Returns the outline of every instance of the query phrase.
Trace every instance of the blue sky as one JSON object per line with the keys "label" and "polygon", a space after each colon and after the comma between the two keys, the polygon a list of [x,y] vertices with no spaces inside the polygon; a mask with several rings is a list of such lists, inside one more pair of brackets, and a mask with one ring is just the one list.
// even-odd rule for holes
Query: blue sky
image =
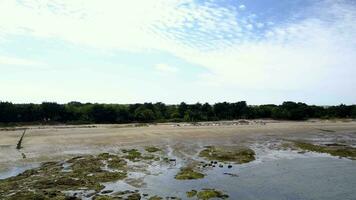
{"label": "blue sky", "polygon": [[0,101],[29,102],[56,101],[62,103],[73,101],[111,103],[162,102],[169,103],[190,102],[213,102],[246,100],[249,104],[278,103],[288,100],[324,105],[345,103],[352,104],[356,103],[356,16],[356,2],[349,0],[208,0],[120,0],[92,1],[80,0],[67,1],[51,0],[0,0]]}

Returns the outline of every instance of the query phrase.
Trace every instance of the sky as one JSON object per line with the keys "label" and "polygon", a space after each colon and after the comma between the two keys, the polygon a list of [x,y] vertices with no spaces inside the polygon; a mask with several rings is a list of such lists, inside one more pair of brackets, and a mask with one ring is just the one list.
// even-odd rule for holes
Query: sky
{"label": "sky", "polygon": [[205,103],[246,101],[250,104],[279,104],[285,101],[298,101],[319,105],[356,104],[356,1],[350,0],[104,0],[0,0],[0,101],[11,101],[17,103],[39,103],[43,101],[52,101],[63,103],[73,101],[107,103],[127,103],[160,102],[174,104],[182,102],[194,103],[198,102]]}

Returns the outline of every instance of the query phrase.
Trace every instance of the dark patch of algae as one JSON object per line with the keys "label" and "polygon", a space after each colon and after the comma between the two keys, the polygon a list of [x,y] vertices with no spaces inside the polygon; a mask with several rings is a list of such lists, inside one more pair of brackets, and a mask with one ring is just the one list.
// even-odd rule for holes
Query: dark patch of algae
{"label": "dark patch of algae", "polygon": [[[127,177],[127,164],[125,160],[119,156],[106,153],[95,156],[90,155],[77,157],[68,160],[66,164],[70,166],[70,170],[64,170],[63,162],[47,162],[42,164],[39,168],[28,170],[14,177],[11,177],[0,181],[0,195],[1,199],[9,200],[30,199],[43,200],[52,199],[56,200],[73,199],[78,199],[77,197],[71,196],[66,196],[65,191],[81,190],[90,191],[96,191],[93,195],[103,189],[105,187],[100,183],[116,181]],[[96,196],[95,199],[120,199],[116,198],[107,196]],[[131,198],[127,199],[139,199],[136,194],[131,194]],[[104,170],[105,166],[105,162],[111,170]]]}
{"label": "dark patch of algae", "polygon": [[196,196],[197,192],[196,190],[192,190],[187,192],[186,193],[186,194],[188,198],[192,198],[192,197]]}
{"label": "dark patch of algae", "polygon": [[201,157],[203,157],[211,161],[228,162],[233,162],[238,164],[247,163],[252,161],[255,160],[255,152],[251,149],[244,147],[229,147],[225,146],[219,147],[212,146],[208,146],[198,154]]}
{"label": "dark patch of algae", "polygon": [[197,195],[198,199],[207,200],[215,198],[223,199],[227,199],[229,196],[220,191],[213,189],[203,189],[203,190],[198,192]]}
{"label": "dark patch of algae", "polygon": [[101,195],[97,195],[93,197],[93,200],[123,200],[121,199],[130,200],[139,200],[141,199],[141,195],[138,193],[131,193],[133,194],[129,194],[126,198],[124,198],[120,196],[114,197],[116,196]]}
{"label": "dark patch of algae", "polygon": [[202,200],[217,199],[227,199],[229,196],[220,191],[213,189],[204,189],[200,191],[193,190],[186,192],[188,198],[192,198],[196,196],[197,198]]}
{"label": "dark patch of algae", "polygon": [[351,147],[349,146],[337,144],[319,145],[312,144],[310,143],[302,142],[296,141],[298,142],[294,142],[295,146],[299,148],[304,150],[316,152],[321,153],[327,153],[333,156],[346,157],[344,158],[354,159],[355,161],[356,157],[356,148]]}
{"label": "dark patch of algae", "polygon": [[152,196],[154,197],[150,197],[149,200],[163,200],[163,198],[158,196]]}
{"label": "dark patch of algae", "polygon": [[188,180],[199,179],[204,178],[205,175],[201,173],[196,171],[191,167],[184,167],[186,168],[181,168],[180,170],[175,177],[175,179],[182,180]]}
{"label": "dark patch of algae", "polygon": [[153,155],[142,155],[142,153],[136,149],[132,149],[126,150],[128,149],[123,149],[122,152],[126,154],[124,157],[125,158],[131,161],[136,162],[143,160],[149,160],[158,159]]}
{"label": "dark patch of algae", "polygon": [[149,146],[145,148],[146,151],[152,153],[157,152],[162,150],[158,148],[153,146]]}

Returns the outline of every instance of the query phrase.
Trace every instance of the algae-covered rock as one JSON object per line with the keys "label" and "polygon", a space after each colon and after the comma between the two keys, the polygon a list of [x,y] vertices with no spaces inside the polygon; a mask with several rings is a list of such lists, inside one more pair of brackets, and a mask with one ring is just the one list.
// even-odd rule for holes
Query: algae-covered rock
{"label": "algae-covered rock", "polygon": [[144,155],[139,151],[136,149],[132,149],[126,150],[128,149],[123,149],[122,152],[126,154],[124,157],[125,158],[131,161],[136,162],[143,160],[154,160],[156,157],[153,155]]}
{"label": "algae-covered rock", "polygon": [[123,198],[119,197],[114,197],[106,195],[97,195],[93,197],[93,200],[119,200]]}
{"label": "algae-covered rock", "polygon": [[148,199],[150,200],[163,200],[163,198],[158,196],[153,196]]}
{"label": "algae-covered rock", "polygon": [[243,147],[218,147],[211,146],[207,147],[199,153],[199,156],[207,159],[212,161],[227,162],[234,162],[238,164],[247,163],[252,161],[255,160],[255,152],[251,149]]}
{"label": "algae-covered rock", "polygon": [[199,179],[204,178],[205,175],[201,173],[196,171],[193,168],[189,167],[185,167],[187,168],[182,168],[175,177],[175,179],[182,180],[186,180]]}
{"label": "algae-covered rock", "polygon": [[2,200],[80,200],[80,198],[72,196],[67,196],[60,192],[56,192],[49,195],[47,195],[46,191],[42,192],[24,191],[20,191],[22,192],[17,192],[13,194],[6,196],[0,196]]}
{"label": "algae-covered rock", "polygon": [[134,193],[132,194],[127,196],[127,200],[140,200],[141,199],[141,195],[138,193]]}
{"label": "algae-covered rock", "polygon": [[349,146],[337,144],[316,145],[314,144],[303,142],[294,142],[295,146],[299,148],[304,150],[322,153],[327,153],[333,156],[346,157],[344,158],[356,159],[356,148],[354,148]]}
{"label": "algae-covered rock", "polygon": [[186,193],[188,198],[191,198],[197,195],[197,191],[196,190],[192,190],[187,192]]}
{"label": "algae-covered rock", "polygon": [[65,163],[69,165],[70,170],[63,170],[63,162],[49,162],[43,163],[39,168],[28,170],[14,177],[8,178],[0,181],[0,196],[4,199],[59,199],[70,198],[64,195],[64,191],[75,190],[93,190],[98,192],[105,187],[100,183],[115,181],[123,179],[127,177],[126,171],[108,171],[104,170],[104,163],[107,162],[113,161],[113,166],[119,166],[123,168],[126,167],[126,162],[122,162],[121,158],[113,156],[110,156],[106,155],[94,156],[81,156],[70,159]]}
{"label": "algae-covered rock", "polygon": [[128,150],[122,150],[122,152],[128,154],[123,157],[131,161],[138,161],[142,158],[142,154],[136,149],[132,149]]}
{"label": "algae-covered rock", "polygon": [[198,199],[207,200],[215,198],[224,199],[228,198],[229,196],[220,191],[213,189],[203,189],[203,190],[198,192],[197,195]]}
{"label": "algae-covered rock", "polygon": [[150,147],[146,147],[145,150],[148,152],[152,153],[157,152],[162,150],[158,148],[153,146],[148,146]]}

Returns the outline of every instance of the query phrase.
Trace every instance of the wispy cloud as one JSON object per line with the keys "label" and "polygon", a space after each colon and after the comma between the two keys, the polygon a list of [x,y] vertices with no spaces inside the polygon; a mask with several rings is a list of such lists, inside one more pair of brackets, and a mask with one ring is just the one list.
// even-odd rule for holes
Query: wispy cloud
{"label": "wispy cloud", "polygon": [[154,66],[155,70],[160,71],[158,72],[170,73],[174,73],[178,72],[178,68],[165,64],[158,64]]}
{"label": "wispy cloud", "polygon": [[19,66],[27,66],[36,67],[40,67],[44,66],[44,64],[40,62],[32,60],[27,59],[19,58],[14,57],[0,56],[0,67],[3,66],[14,66],[12,65]]}
{"label": "wispy cloud", "polygon": [[[108,0],[104,3],[100,1],[62,1],[58,0],[38,1],[22,0],[24,1],[0,1],[0,37],[5,38],[9,35],[29,35],[35,37],[55,38],[80,45],[85,45],[108,50],[122,50],[138,52],[151,49],[166,52],[206,69],[210,72],[199,77],[199,83],[223,87],[232,86],[236,88],[278,90],[287,88],[291,90],[304,90],[319,91],[326,86],[332,95],[345,95],[346,91],[356,89],[356,66],[356,5],[350,1],[339,0],[335,1],[327,0],[317,1],[297,12],[290,8],[290,13],[274,21],[270,19],[261,17],[264,10],[253,12],[248,4],[223,4],[219,1],[169,0],[136,0],[124,1]],[[155,70],[167,72],[177,72],[177,69],[169,65],[161,64],[154,66]],[[9,61],[5,62],[21,63],[26,61]]]}

